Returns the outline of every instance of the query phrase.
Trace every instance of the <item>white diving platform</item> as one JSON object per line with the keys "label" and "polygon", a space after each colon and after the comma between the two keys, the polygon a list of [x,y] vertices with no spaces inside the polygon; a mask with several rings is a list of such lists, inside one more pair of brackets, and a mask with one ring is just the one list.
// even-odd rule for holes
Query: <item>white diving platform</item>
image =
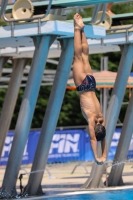
{"label": "white diving platform", "polygon": [[[66,22],[62,21],[55,21],[57,20],[53,21],[41,22],[41,34],[39,34],[40,35],[46,35],[48,34],[53,35],[57,35],[67,37],[73,37],[74,33],[74,28],[73,23]],[[34,22],[32,23],[16,24],[14,27],[13,33],[14,37],[33,36],[34,36],[38,35],[38,27],[38,23]],[[93,38],[101,38],[105,37],[106,33],[105,32],[105,28],[100,26],[98,26],[86,25],[84,30],[86,35],[86,37]],[[8,38],[12,37],[11,36],[11,26],[2,26],[4,27],[0,27],[0,42],[1,44],[1,39]]]}
{"label": "white diving platform", "polygon": [[[13,33],[14,37],[11,37],[11,26],[6,26],[0,27],[0,56],[4,56],[23,57],[29,57],[31,58],[33,56],[34,48],[35,50],[33,41],[32,36],[45,35],[49,35],[47,34],[53,35],[57,35],[57,37],[65,38],[69,38],[74,37],[74,28],[73,23],[62,21],[49,21],[45,22],[41,22],[41,34],[38,34],[38,23],[35,22],[31,23],[15,24]],[[100,39],[105,37],[106,33],[105,28],[100,26],[98,26],[86,25],[84,29],[87,38],[96,39]],[[59,57],[60,53],[59,42],[56,41],[52,46],[52,48],[49,54],[52,55],[49,57]],[[57,49],[59,50],[57,53]]]}
{"label": "white diving platform", "polygon": [[[3,56],[20,58],[22,57],[27,58],[32,58],[35,49],[32,36],[51,34],[49,35],[56,35],[62,38],[70,38],[74,36],[73,24],[73,20],[69,20],[65,21],[53,20],[55,21],[42,21],[39,30],[38,22],[17,23],[12,28],[11,25],[7,26],[0,27],[0,57]],[[133,29],[129,29],[126,33],[126,28],[123,30],[113,32],[109,32],[106,35],[106,31],[104,27],[97,25],[85,25],[85,33],[88,39],[89,46],[90,50],[90,54],[104,53],[116,51],[121,51],[119,46],[124,44],[133,42]],[[51,5],[56,6],[67,7],[77,5],[77,6],[81,5],[86,5],[86,4],[90,5],[100,3],[115,2],[126,2],[123,0],[71,0],[73,1],[67,0],[53,0]],[[48,58],[55,58],[60,57],[61,50],[60,49],[60,43],[56,40],[51,46],[48,56]],[[49,0],[46,1],[32,2],[34,6],[39,6],[48,5]],[[92,18],[84,18],[83,21],[88,23]],[[7,6],[7,10],[12,9],[12,5]]]}
{"label": "white diving platform", "polygon": [[[32,36],[51,34],[49,35],[57,35],[57,37],[66,38],[70,38],[74,36],[73,24],[73,20],[62,21],[57,20],[53,21],[41,21],[40,32],[42,34],[39,34],[38,23],[34,22],[20,23],[14,24],[14,27],[6,26],[0,27],[0,57],[3,56],[18,58],[24,57],[25,58],[32,58],[35,49]],[[133,29],[129,29],[127,33],[126,28],[122,30],[115,31],[111,31],[106,34],[106,31],[104,27],[97,25],[85,25],[85,33],[88,39],[89,46],[90,50],[89,53],[92,54],[112,52],[117,51],[121,51],[119,46],[124,44],[133,42]],[[117,2],[125,2],[123,1],[113,1],[102,0],[104,1],[96,0],[83,0],[85,1],[77,0],[71,0],[73,1],[65,0],[53,0],[52,5],[60,5],[67,4],[71,5],[73,3],[80,4],[84,4],[88,3],[90,4],[100,2],[98,3]],[[48,58],[56,58],[60,57],[61,50],[59,42],[56,40],[51,46],[48,56]],[[49,1],[43,1],[39,2],[32,2],[34,6],[38,6],[47,5]],[[87,22],[91,20],[91,18],[83,18],[83,22]],[[7,6],[8,10],[13,6]],[[132,15],[133,13],[129,14]]]}
{"label": "white diving platform", "polygon": [[[104,30],[101,37],[97,36],[99,37],[97,39],[89,38],[88,41],[90,50],[90,54],[105,53],[109,52],[120,51],[120,49],[119,45],[123,45],[127,43],[131,43],[133,43],[133,31],[132,29],[128,32],[128,36],[126,32],[126,31],[121,32],[121,31],[113,33],[109,33],[103,37],[104,33]],[[19,30],[19,37],[6,37],[6,34],[3,35],[3,37],[2,39],[0,35],[0,57],[3,56],[20,58],[23,57],[28,58],[26,57],[32,58],[35,49],[32,37],[28,36],[24,37],[25,36],[20,37],[21,30],[20,32]],[[56,58],[60,57],[60,55],[61,51],[59,42],[56,40],[51,46],[48,56],[48,58]],[[73,31],[72,27],[71,26],[70,32],[66,32],[68,33],[67,37],[72,37]],[[64,33],[65,33],[63,29],[62,31]],[[61,34],[61,30],[60,28],[60,32]],[[29,32],[27,31],[28,33],[26,34],[29,34]],[[127,42],[127,38],[128,38],[128,42]],[[0,29],[1,31],[1,27]]]}

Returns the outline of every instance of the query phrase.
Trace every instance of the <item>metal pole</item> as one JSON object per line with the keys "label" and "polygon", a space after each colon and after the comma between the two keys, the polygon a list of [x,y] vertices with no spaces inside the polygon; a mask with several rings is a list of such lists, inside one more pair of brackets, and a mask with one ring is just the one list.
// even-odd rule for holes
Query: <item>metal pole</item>
{"label": "metal pole", "polygon": [[122,130],[120,138],[116,152],[114,159],[114,160],[113,164],[118,163],[118,165],[116,165],[112,166],[111,172],[109,176],[108,182],[109,186],[115,186],[123,184],[122,178],[122,174],[124,166],[124,161],[126,161],[127,156],[129,148],[130,143],[132,138],[133,128],[133,92],[132,90],[132,95],[130,99],[129,103],[124,120],[124,124]]}
{"label": "metal pole", "polygon": [[100,11],[101,5],[102,4],[98,4],[96,5],[95,6],[92,14],[92,18],[90,23],[95,23],[97,18],[98,12]]}
{"label": "metal pole", "polygon": [[2,74],[2,70],[8,59],[8,57],[0,57],[0,78]]}
{"label": "metal pole", "polygon": [[1,5],[0,14],[0,18],[5,11],[6,7],[8,3],[8,0],[2,0]]}
{"label": "metal pole", "polygon": [[8,132],[10,125],[13,113],[17,99],[20,86],[23,73],[23,70],[27,62],[27,59],[15,59],[13,62],[13,70],[10,81],[6,95],[3,106],[1,113],[0,122],[0,156],[1,156],[5,140],[7,132]]}
{"label": "metal pole", "polygon": [[[103,98],[104,100],[103,95],[103,88],[100,88],[100,102],[101,110],[103,110],[103,105],[104,103]],[[104,69],[104,57],[101,57],[101,61],[100,66],[101,71],[105,70]]]}
{"label": "metal pole", "polygon": [[[127,82],[131,69],[133,61],[133,44],[126,44],[123,50],[121,59],[115,84],[112,93],[110,101],[107,112],[106,119],[106,125],[107,135],[106,139],[107,149],[107,154],[108,154],[110,146],[115,129],[121,106],[124,95]],[[95,177],[93,177],[93,180],[87,186],[94,188],[99,187],[100,180],[102,176],[103,172],[104,164],[102,167],[97,165],[95,162],[93,169],[92,167],[91,175],[92,174],[94,174],[93,172],[95,171]],[[86,181],[85,186],[87,183]]]}
{"label": "metal pole", "polygon": [[[45,115],[42,127],[42,129],[37,148],[33,163],[32,170],[30,171],[35,171],[41,169],[45,169],[52,139],[55,130],[63,99],[65,92],[67,82],[72,62],[73,58],[74,49],[73,48],[73,39],[69,38],[70,39],[65,39],[63,40],[63,44],[65,44],[62,51],[58,66],[57,71],[53,85]],[[31,195],[36,195],[37,193],[42,180],[43,175],[43,171],[39,173],[30,174],[29,180],[28,184],[26,188],[26,193],[30,194]]]}
{"label": "metal pole", "polygon": [[[11,190],[14,190],[16,183],[17,178],[21,163],[25,146],[28,136],[35,107],[40,87],[44,69],[48,53],[52,38],[51,36],[39,36],[35,37],[35,45],[36,47],[33,60],[32,59],[32,65],[30,73],[28,79],[25,91],[18,118],[15,130],[14,138],[7,165],[7,167],[4,178],[2,186],[2,189],[8,192],[8,193],[15,192]],[[55,40],[55,36],[53,36],[54,38]]]}
{"label": "metal pole", "polygon": [[106,120],[107,105],[108,101],[108,90],[109,89],[105,88],[103,90],[103,98],[104,96],[103,101],[103,115]]}
{"label": "metal pole", "polygon": [[121,107],[121,106],[125,92],[126,87],[128,78],[129,77],[132,66],[133,60],[133,44],[126,44],[124,47],[122,54],[122,59],[121,57],[120,65],[118,69],[118,72],[116,80],[109,104],[109,106],[107,112],[106,124],[107,134],[107,152],[109,152],[109,150],[114,132],[116,127],[117,121]]}
{"label": "metal pole", "polygon": [[[109,89],[105,88],[103,90],[103,110],[102,108],[104,118],[106,118],[107,106],[108,94],[108,90]],[[108,70],[108,57],[106,56],[107,57],[103,57],[103,70]]]}
{"label": "metal pole", "polygon": [[[104,118],[106,118],[107,107],[108,101],[107,103],[108,97],[108,89],[106,88],[102,88],[104,89],[100,89],[100,103]],[[108,57],[106,56],[104,57],[102,57],[101,60],[101,71],[106,70],[108,70]]]}

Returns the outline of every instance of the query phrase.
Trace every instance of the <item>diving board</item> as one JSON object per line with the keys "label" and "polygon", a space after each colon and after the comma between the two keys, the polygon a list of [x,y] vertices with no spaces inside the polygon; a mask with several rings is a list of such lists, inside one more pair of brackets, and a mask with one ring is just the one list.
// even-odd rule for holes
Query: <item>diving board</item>
{"label": "diving board", "polygon": [[[74,28],[73,23],[71,23],[60,21],[49,21],[45,22],[42,22],[41,25],[41,34],[44,35],[49,35],[47,34],[53,35],[57,35],[67,37],[73,37],[74,35]],[[38,23],[27,23],[23,24],[18,24],[14,26],[14,30],[13,33],[14,37],[33,36],[39,35],[38,34]],[[100,26],[98,26],[86,25],[84,30],[86,35],[86,37],[93,38],[101,38],[105,37],[106,33],[105,32],[105,28]],[[5,38],[10,38],[12,34],[11,31],[11,26],[2,26],[4,27],[0,27],[0,41]]]}
{"label": "diving board", "polygon": [[[32,59],[35,48],[34,46],[33,39],[30,37],[17,37],[13,38],[9,37],[11,38],[6,38],[0,39],[0,56],[6,56],[18,58],[24,57],[27,58],[27,57]],[[120,51],[120,47],[118,46],[122,45],[127,44],[126,32],[118,32],[114,33],[110,33],[105,36],[101,41],[100,37],[99,39],[87,39],[89,46],[89,52],[90,54],[103,53],[111,52]],[[48,56],[48,58],[56,58],[60,57],[61,50],[57,41],[56,41],[51,45],[50,50]],[[133,30],[131,30],[128,34],[128,43],[133,43]]]}

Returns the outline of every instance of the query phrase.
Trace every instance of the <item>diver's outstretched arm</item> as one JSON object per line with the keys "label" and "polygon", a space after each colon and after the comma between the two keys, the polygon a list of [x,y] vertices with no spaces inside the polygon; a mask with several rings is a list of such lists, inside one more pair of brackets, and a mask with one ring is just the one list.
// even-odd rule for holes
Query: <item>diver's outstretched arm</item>
{"label": "diver's outstretched arm", "polygon": [[106,136],[101,142],[102,154],[103,162],[107,161],[106,160],[106,155],[107,157],[106,152]]}
{"label": "diver's outstretched arm", "polygon": [[95,162],[99,165],[105,164],[104,163],[106,160],[106,140],[105,138],[101,141],[102,155],[99,159],[98,155],[97,144],[97,140],[95,134],[94,126],[94,122],[93,118],[92,120],[90,119],[89,121],[88,130],[90,138],[91,145],[93,152],[95,160]]}

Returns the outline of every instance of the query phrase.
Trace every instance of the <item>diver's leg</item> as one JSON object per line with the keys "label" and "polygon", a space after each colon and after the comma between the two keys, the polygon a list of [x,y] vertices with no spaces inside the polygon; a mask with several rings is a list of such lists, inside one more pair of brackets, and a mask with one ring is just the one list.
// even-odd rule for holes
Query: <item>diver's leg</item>
{"label": "diver's leg", "polygon": [[89,62],[89,48],[88,44],[87,39],[83,30],[82,30],[81,34],[82,42],[82,59],[84,67],[84,70],[86,74],[92,74],[92,70]]}
{"label": "diver's leg", "polygon": [[73,69],[73,73],[74,79],[76,86],[80,85],[83,80],[85,78],[84,67],[83,69],[82,53],[82,45],[81,34],[81,30],[83,27],[82,17],[78,14],[76,13],[74,16],[74,58]]}

